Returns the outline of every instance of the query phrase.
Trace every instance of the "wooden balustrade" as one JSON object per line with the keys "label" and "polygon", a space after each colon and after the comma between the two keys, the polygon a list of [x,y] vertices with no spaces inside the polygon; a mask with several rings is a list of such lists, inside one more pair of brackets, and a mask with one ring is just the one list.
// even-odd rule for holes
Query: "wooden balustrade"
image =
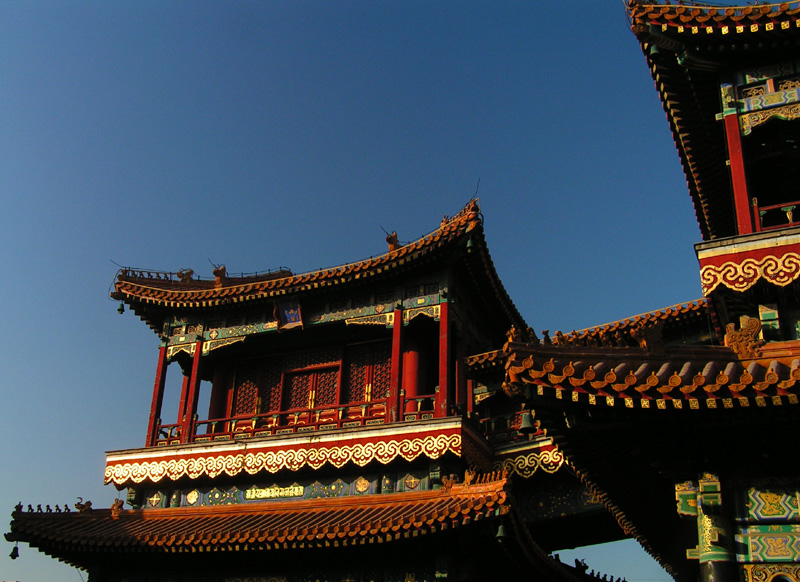
{"label": "wooden balustrade", "polygon": [[[752,198],[753,215],[756,217],[756,232],[784,228],[800,224],[800,201],[791,201],[773,205],[759,206],[757,198]],[[795,210],[798,210],[797,215],[798,220],[794,220],[795,216]]]}
{"label": "wooden balustrade", "polygon": [[403,396],[403,408],[404,412],[403,417],[404,420],[420,420],[434,417],[435,399],[436,393],[426,395],[411,397]]}
{"label": "wooden balustrade", "polygon": [[[189,442],[202,442],[267,435],[297,433],[301,432],[382,424],[386,421],[387,399],[368,402],[360,402],[306,409],[300,409],[243,416],[200,420],[194,419],[192,433]],[[173,444],[181,441],[181,424],[166,425],[158,423],[156,445]]]}
{"label": "wooden balustrade", "polygon": [[[200,420],[195,417],[192,424],[192,433],[189,439],[181,439],[181,424],[157,424],[156,429],[157,436],[155,445],[173,444],[181,442],[204,442],[257,436],[287,434],[384,424],[387,420],[388,398],[369,402],[358,402],[320,407],[312,409],[299,409],[243,416]],[[407,421],[422,420],[434,417],[435,394],[402,399],[404,412],[402,420]]]}

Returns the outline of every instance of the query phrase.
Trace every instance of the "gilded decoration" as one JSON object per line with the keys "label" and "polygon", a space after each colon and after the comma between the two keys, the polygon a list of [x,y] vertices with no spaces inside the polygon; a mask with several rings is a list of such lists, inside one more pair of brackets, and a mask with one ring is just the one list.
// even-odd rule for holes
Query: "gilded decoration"
{"label": "gilded decoration", "polygon": [[751,112],[740,116],[740,122],[743,135],[747,135],[756,127],[764,123],[773,118],[789,121],[800,118],[800,104],[794,103],[795,104],[786,105],[769,109]]}
{"label": "gilded decoration", "polygon": [[785,576],[794,582],[800,582],[800,564],[745,564],[743,566],[745,577],[745,582],[771,582],[776,576]]}
{"label": "gilded decoration", "polygon": [[440,318],[441,309],[439,305],[432,305],[423,307],[407,309],[403,311],[403,319],[404,323],[407,323],[416,317],[422,315],[424,315],[437,320]]}
{"label": "gilded decoration", "polygon": [[496,461],[492,466],[493,470],[505,470],[510,473],[514,473],[524,478],[530,478],[536,471],[541,470],[550,474],[555,473],[564,463],[564,455],[557,447],[549,450],[543,450],[504,459],[500,461]]}
{"label": "gilded decoration", "polygon": [[202,352],[204,355],[208,353],[213,350],[235,343],[241,342],[245,340],[244,336],[241,337],[231,338],[204,342],[202,346]]}
{"label": "gilded decoration", "polygon": [[793,491],[773,491],[751,488],[748,492],[747,505],[749,518],[758,521],[794,521],[800,519],[800,511],[798,505],[798,493]]}
{"label": "gilded decoration", "polygon": [[718,285],[723,284],[732,290],[741,292],[750,289],[759,279],[763,279],[772,284],[783,287],[795,281],[800,275],[800,255],[790,252],[779,257],[773,256],[767,256],[761,259],[750,258],[744,259],[741,263],[727,262],[719,266],[706,265],[701,268],[700,275],[704,295],[708,296]]}
{"label": "gilded decoration", "polygon": [[246,500],[257,500],[281,498],[303,497],[305,491],[304,487],[295,484],[287,487],[282,487],[275,485],[269,487],[259,488],[254,486],[246,490],[244,496]]}
{"label": "gilded decoration", "polygon": [[193,357],[196,347],[196,342],[191,342],[193,343],[189,343],[173,346],[169,346],[167,349],[167,358],[171,359],[181,352],[184,352]]}
{"label": "gilded decoration", "polygon": [[800,560],[800,526],[791,524],[773,524],[769,525],[753,525],[746,527],[743,533],[736,535],[737,545],[740,549],[737,558],[739,562],[754,562],[758,563],[779,562],[794,562]]}
{"label": "gilded decoration", "polygon": [[800,101],[800,92],[794,87],[788,87],[785,89],[774,92],[766,92],[758,94],[752,94],[744,98],[740,107],[742,112],[752,112],[761,111],[773,107],[791,105]]}
{"label": "gilded decoration", "polygon": [[265,471],[273,473],[286,469],[296,471],[304,467],[309,467],[316,470],[327,464],[340,468],[350,462],[362,467],[375,460],[385,465],[399,457],[409,462],[422,455],[435,460],[449,452],[461,456],[462,438],[460,434],[440,434],[419,438],[361,443],[340,446],[273,450],[253,453],[237,453],[153,461],[109,463],[105,471],[105,482],[120,485],[125,483],[158,482],[165,478],[172,481],[188,476],[192,479],[203,477],[215,478],[224,474],[232,477],[243,472],[252,475]]}
{"label": "gilded decoration", "polygon": [[374,325],[389,326],[393,321],[393,314],[382,314],[378,315],[370,315],[362,317],[357,317],[345,319],[346,325]]}
{"label": "gilded decoration", "polygon": [[740,330],[735,330],[735,323],[729,323],[726,327],[726,332],[724,338],[724,345],[734,350],[734,351],[740,359],[757,358],[760,354],[760,349],[765,342],[759,338],[762,327],[761,321],[757,318],[747,318],[744,322]]}

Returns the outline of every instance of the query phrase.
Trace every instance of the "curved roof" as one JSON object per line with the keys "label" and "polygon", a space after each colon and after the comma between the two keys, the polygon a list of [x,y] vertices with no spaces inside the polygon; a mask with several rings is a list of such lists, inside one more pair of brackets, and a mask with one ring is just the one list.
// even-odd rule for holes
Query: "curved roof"
{"label": "curved roof", "polygon": [[[245,559],[244,554],[257,555],[270,552],[265,559],[273,559],[285,550],[300,551],[307,555],[315,550],[400,542],[416,538],[421,544],[436,543],[438,534],[465,528],[480,528],[492,543],[483,559],[512,558],[511,572],[518,574],[520,569],[543,580],[567,582],[599,582],[600,577],[562,563],[546,554],[536,543],[525,525],[510,493],[511,484],[504,472],[493,472],[458,483],[444,483],[440,489],[388,494],[363,495],[292,501],[263,502],[205,507],[138,510],[104,509],[81,512],[24,511],[20,504],[12,514],[11,531],[5,535],[7,541],[22,541],[77,567],[88,568],[99,561],[129,556],[191,554],[194,559],[210,552],[235,553],[235,559]],[[505,525],[505,535],[500,544],[495,541],[495,533],[501,520]]]}
{"label": "curved roof", "polygon": [[444,219],[436,230],[417,240],[378,256],[325,269],[299,274],[283,270],[258,276],[240,277],[227,277],[223,270],[216,270],[216,280],[202,280],[195,278],[191,272],[171,273],[122,268],[117,275],[111,297],[131,305],[135,310],[141,306],[153,306],[170,310],[205,310],[223,306],[244,304],[335,289],[377,280],[403,273],[416,266],[460,249],[465,249],[464,255],[470,266],[469,271],[481,296],[498,304],[511,323],[522,326],[524,322],[497,275],[484,238],[483,219],[477,200],[472,199],[457,215]]}
{"label": "curved roof", "polygon": [[686,538],[685,524],[675,512],[674,484],[699,474],[698,467],[712,466],[735,475],[780,475],[796,464],[797,459],[759,449],[759,455],[748,455],[740,445],[746,436],[769,433],[776,441],[793,438],[797,406],[800,402],[800,341],[774,342],[748,352],[729,338],[732,347],[693,346],[689,347],[660,346],[636,348],[569,346],[544,346],[510,342],[507,346],[506,379],[503,387],[507,394],[525,398],[580,478],[597,493],[621,525],[678,580],[696,579],[696,564],[685,560],[684,549],[697,541]]}
{"label": "curved roof", "polygon": [[[772,32],[775,28],[767,28],[769,24],[781,26],[783,22],[792,22],[800,16],[800,2],[759,3],[758,5],[726,6],[701,2],[682,2],[678,4],[670,4],[666,2],[646,2],[642,0],[630,0],[628,8],[630,18],[637,23],[665,24],[675,27],[703,27],[702,34],[727,34],[733,31],[724,32],[723,27],[748,26],[748,33],[759,33],[759,27],[763,26],[762,32]],[[699,34],[690,30],[688,34]],[[755,24],[757,28],[749,30]],[[710,33],[706,28],[712,28]]]}
{"label": "curved roof", "polygon": [[[103,509],[84,512],[25,512],[20,506],[12,515],[10,538],[28,543],[54,555],[86,554],[93,552],[148,553],[214,551],[237,551],[239,544],[250,544],[254,550],[270,550],[325,547],[333,542],[343,545],[390,541],[403,538],[405,533],[428,534],[508,512],[507,480],[500,479],[481,484],[455,484],[449,489],[405,493],[350,496],[336,498],[270,502],[206,507],[124,510],[115,515],[113,510]],[[81,566],[81,560],[75,559],[74,563]]]}
{"label": "curved roof", "polygon": [[632,331],[644,327],[663,325],[668,329],[689,326],[704,325],[708,318],[708,304],[706,298],[679,304],[612,322],[561,335],[556,334],[557,343],[562,341],[566,345],[584,345],[593,346],[613,345],[630,335]]}
{"label": "curved roof", "polygon": [[722,410],[734,408],[759,408],[800,404],[800,359],[793,355],[775,358],[775,352],[759,359],[739,359],[732,349],[723,347],[666,348],[662,353],[654,353],[642,348],[573,348],[545,347],[511,344],[506,369],[508,382],[520,388],[527,384],[534,386],[542,398],[569,398],[570,402],[599,406],[661,410]]}
{"label": "curved roof", "polygon": [[[710,316],[708,301],[705,298],[678,304],[605,324],[567,333],[557,332],[551,337],[545,333],[544,346],[550,346],[561,348],[609,348],[632,347],[638,344],[634,336],[642,329],[660,327],[668,334],[685,329],[707,328]],[[495,370],[505,366],[512,345],[521,343],[521,338],[510,337],[505,348],[468,356],[465,361],[467,365],[473,373],[479,370]],[[533,345],[537,345],[538,338],[527,337]],[[565,353],[561,350],[555,351],[559,354]]]}

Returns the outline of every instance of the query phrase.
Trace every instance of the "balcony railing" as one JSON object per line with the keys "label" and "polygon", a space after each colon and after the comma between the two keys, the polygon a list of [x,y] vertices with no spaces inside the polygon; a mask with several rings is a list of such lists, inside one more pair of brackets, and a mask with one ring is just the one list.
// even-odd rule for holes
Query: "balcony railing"
{"label": "balcony railing", "polygon": [[[786,202],[779,204],[764,206],[759,206],[757,198],[752,198],[753,215],[756,217],[756,232],[779,229],[800,224],[800,201]],[[797,209],[798,221],[794,221],[795,213]]]}
{"label": "balcony railing", "polygon": [[[179,443],[219,441],[260,436],[288,434],[385,424],[387,420],[388,399],[376,400],[318,407],[311,409],[297,409],[213,419],[193,419],[188,435],[184,435],[181,423],[163,424],[157,420],[155,444],[160,446]],[[435,416],[434,406],[436,393],[427,395],[405,398],[401,392],[399,406],[402,421],[424,420]]]}

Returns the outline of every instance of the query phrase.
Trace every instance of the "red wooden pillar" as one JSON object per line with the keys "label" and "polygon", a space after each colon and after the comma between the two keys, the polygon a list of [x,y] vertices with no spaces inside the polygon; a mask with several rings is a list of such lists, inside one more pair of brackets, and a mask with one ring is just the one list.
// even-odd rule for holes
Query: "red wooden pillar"
{"label": "red wooden pillar", "polygon": [[168,363],[167,358],[167,345],[162,345],[159,349],[159,356],[155,379],[149,419],[146,446],[154,446],[157,440],[158,420],[161,415],[166,376]]}
{"label": "red wooden pillar", "polygon": [[[721,87],[723,106],[723,119],[728,151],[735,209],[738,231],[738,235],[753,233],[753,217],[751,213],[750,200],[747,187],[737,104],[735,93],[735,87],[731,84],[725,83]],[[754,220],[760,220],[757,215]]]}
{"label": "red wooden pillar", "polygon": [[420,375],[420,351],[418,343],[412,339],[404,343],[402,363],[402,386],[404,394],[405,403],[403,412],[410,413],[416,413],[419,402],[415,400],[411,401],[408,399],[419,397]]}
{"label": "red wooden pillar", "polygon": [[403,317],[402,308],[399,306],[394,309],[393,318],[392,343],[391,354],[391,369],[389,398],[387,414],[388,422],[393,422],[400,419],[401,415],[400,406],[401,406],[400,395],[400,384],[402,365],[402,339]]}
{"label": "red wooden pillar", "polygon": [[443,417],[448,415],[449,395],[450,385],[451,345],[449,333],[450,322],[448,312],[448,304],[446,301],[440,304],[439,339],[439,388],[435,398],[435,417]]}
{"label": "red wooden pillar", "polygon": [[191,375],[189,379],[181,432],[182,442],[190,442],[193,440],[194,422],[194,415],[196,414],[200,380],[200,374],[202,351],[202,339],[198,339],[195,345],[195,350],[192,367]]}
{"label": "red wooden pillar", "polygon": [[183,377],[182,384],[181,393],[178,410],[178,418],[176,419],[176,423],[182,426],[185,419],[186,411],[186,405],[188,397],[189,388],[190,384],[190,376],[184,375]]}
{"label": "red wooden pillar", "polygon": [[467,393],[466,365],[464,361],[465,357],[463,344],[459,339],[459,335],[455,335],[451,340],[451,344],[455,359],[454,363],[455,369],[454,404],[461,414],[468,412],[467,405],[468,400]]}

